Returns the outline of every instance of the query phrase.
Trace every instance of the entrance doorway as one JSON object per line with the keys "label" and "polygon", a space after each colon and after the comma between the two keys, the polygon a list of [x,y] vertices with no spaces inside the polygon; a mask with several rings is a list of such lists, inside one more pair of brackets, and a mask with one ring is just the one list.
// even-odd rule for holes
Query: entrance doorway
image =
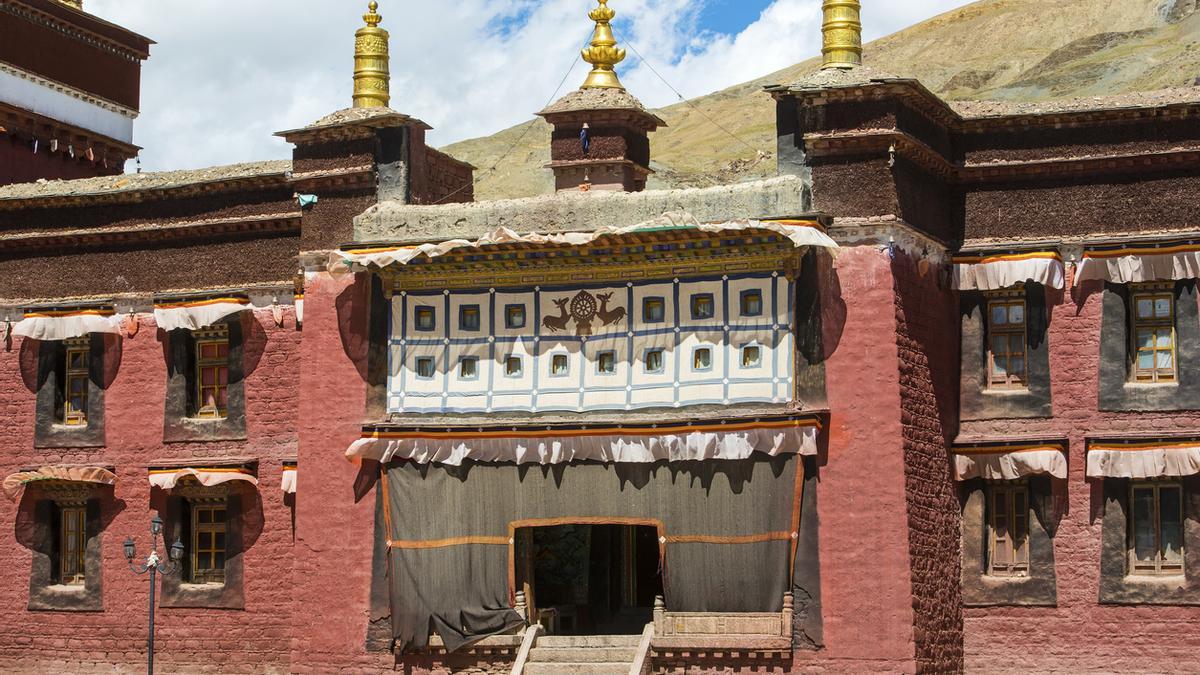
{"label": "entrance doorway", "polygon": [[517,529],[514,545],[518,589],[525,592],[531,620],[542,623],[549,634],[576,635],[603,635],[640,634],[652,617],[654,598],[663,593],[657,529],[653,527],[615,524],[568,524]]}

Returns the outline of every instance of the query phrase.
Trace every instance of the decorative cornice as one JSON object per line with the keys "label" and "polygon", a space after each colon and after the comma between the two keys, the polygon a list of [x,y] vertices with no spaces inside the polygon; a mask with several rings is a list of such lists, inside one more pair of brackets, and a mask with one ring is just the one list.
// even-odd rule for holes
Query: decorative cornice
{"label": "decorative cornice", "polygon": [[8,63],[0,62],[0,71],[74,98],[84,102],[121,115],[131,119],[136,119],[139,115],[139,111],[68,85],[16,67]]}
{"label": "decorative cornice", "polygon": [[895,216],[876,218],[849,218],[835,219],[827,233],[841,246],[855,246],[868,245],[883,248],[897,248],[916,258],[929,260],[938,265],[950,263],[950,254],[946,244],[918,230]]}
{"label": "decorative cornice", "polygon": [[0,252],[7,253],[30,250],[82,246],[139,243],[154,241],[174,241],[232,235],[250,232],[259,233],[299,232],[302,214],[298,212],[286,212],[236,218],[208,219],[187,222],[93,229],[73,229],[58,231],[44,231],[7,235],[0,235]]}
{"label": "decorative cornice", "polygon": [[[0,0],[0,10],[42,26],[52,29],[70,37],[134,62],[141,62],[149,57],[149,49],[135,49],[118,41],[68,23],[50,13],[10,0]],[[111,26],[115,29],[126,33],[150,45],[153,41],[119,27]]]}

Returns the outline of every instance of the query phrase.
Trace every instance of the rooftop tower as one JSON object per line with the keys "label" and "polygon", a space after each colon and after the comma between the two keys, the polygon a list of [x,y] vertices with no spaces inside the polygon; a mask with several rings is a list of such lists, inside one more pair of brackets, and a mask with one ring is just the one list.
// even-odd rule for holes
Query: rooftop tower
{"label": "rooftop tower", "polygon": [[390,102],[389,39],[388,31],[379,27],[383,17],[378,13],[378,3],[373,1],[369,3],[369,12],[362,17],[367,25],[356,32],[353,108],[388,107]]}
{"label": "rooftop tower", "polygon": [[823,0],[823,65],[825,69],[832,68],[847,69],[862,66],[862,28],[860,16],[861,7],[859,0]]}
{"label": "rooftop tower", "polygon": [[635,192],[645,189],[647,177],[651,175],[649,133],[666,124],[660,118],[647,111],[640,101],[628,92],[620,82],[614,67],[626,57],[625,50],[617,47],[611,24],[617,13],[608,6],[608,0],[598,0],[599,5],[587,15],[596,24],[590,45],[582,51],[582,59],[593,66],[582,86],[539,113],[553,126],[550,169],[554,172],[556,191],[582,191],[601,190]]}

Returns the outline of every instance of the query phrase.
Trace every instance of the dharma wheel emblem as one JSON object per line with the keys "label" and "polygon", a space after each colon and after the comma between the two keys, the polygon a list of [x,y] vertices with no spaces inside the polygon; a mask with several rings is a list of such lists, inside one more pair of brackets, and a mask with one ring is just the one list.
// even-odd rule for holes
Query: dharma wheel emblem
{"label": "dharma wheel emblem", "polygon": [[542,327],[552,332],[565,331],[570,321],[575,320],[577,336],[588,336],[593,334],[593,322],[598,318],[604,326],[616,324],[625,319],[627,314],[626,309],[622,307],[609,309],[608,304],[612,297],[612,292],[595,296],[588,292],[581,290],[571,298],[559,298],[551,300],[558,310],[559,315],[547,315],[542,322]]}

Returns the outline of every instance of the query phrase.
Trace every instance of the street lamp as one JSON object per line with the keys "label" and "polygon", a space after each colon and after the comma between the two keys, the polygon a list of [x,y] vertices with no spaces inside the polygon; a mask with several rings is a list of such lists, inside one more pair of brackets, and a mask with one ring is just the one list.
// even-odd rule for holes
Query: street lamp
{"label": "street lamp", "polygon": [[155,611],[156,574],[173,574],[179,570],[179,563],[184,553],[184,546],[178,538],[168,551],[169,562],[164,562],[157,552],[158,539],[162,532],[163,524],[162,518],[157,515],[151,521],[152,544],[151,551],[144,564],[136,565],[133,561],[135,554],[135,542],[131,536],[126,539],[123,546],[124,554],[132,571],[138,574],[149,572],[150,587],[149,602],[149,631],[147,644],[148,654],[148,674],[153,675]]}

